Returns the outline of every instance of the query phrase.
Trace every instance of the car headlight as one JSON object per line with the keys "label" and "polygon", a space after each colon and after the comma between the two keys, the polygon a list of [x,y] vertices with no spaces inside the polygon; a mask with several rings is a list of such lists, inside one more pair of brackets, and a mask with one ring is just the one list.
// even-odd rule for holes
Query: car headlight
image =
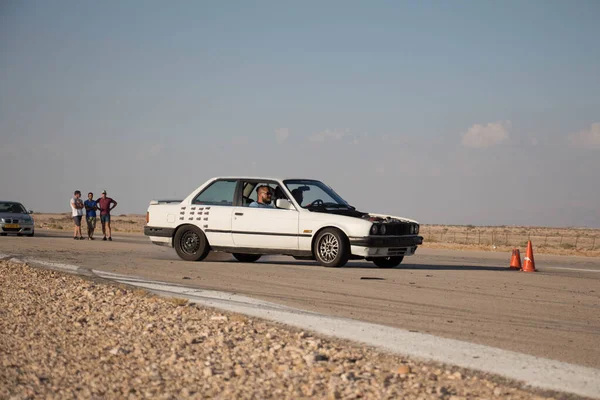
{"label": "car headlight", "polygon": [[380,227],[379,232],[381,235],[385,235],[387,230],[385,225],[382,224]]}
{"label": "car headlight", "polygon": [[3,223],[5,223],[5,219],[4,218],[0,218],[0,222]]}
{"label": "car headlight", "polygon": [[420,227],[417,223],[417,225],[415,225],[415,234],[418,234],[420,229]]}
{"label": "car headlight", "polygon": [[372,235],[376,235],[378,232],[378,226],[377,224],[373,224],[370,230],[370,234]]}

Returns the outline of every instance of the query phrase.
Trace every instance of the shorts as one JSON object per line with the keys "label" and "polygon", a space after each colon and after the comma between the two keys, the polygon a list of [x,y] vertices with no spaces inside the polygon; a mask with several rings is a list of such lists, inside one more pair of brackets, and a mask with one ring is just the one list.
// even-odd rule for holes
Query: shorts
{"label": "shorts", "polygon": [[96,225],[96,222],[97,218],[95,217],[87,217],[86,219],[88,230],[94,230]]}
{"label": "shorts", "polygon": [[81,221],[83,216],[73,216],[73,219],[75,226],[80,227],[81,225]]}
{"label": "shorts", "polygon": [[100,215],[101,223],[105,224],[104,223],[110,222],[110,214]]}

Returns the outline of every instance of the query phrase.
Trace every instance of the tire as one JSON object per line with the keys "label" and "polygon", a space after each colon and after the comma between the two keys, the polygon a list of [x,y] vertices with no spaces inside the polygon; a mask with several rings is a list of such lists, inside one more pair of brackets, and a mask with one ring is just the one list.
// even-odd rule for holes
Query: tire
{"label": "tire", "polygon": [[35,233],[33,230],[32,233],[25,236],[31,237],[34,237]]}
{"label": "tire", "polygon": [[24,236],[20,233],[18,233],[17,236],[19,237]]}
{"label": "tire", "polygon": [[335,228],[326,228],[318,234],[314,243],[313,251],[315,258],[322,266],[329,267],[343,267],[347,262],[350,255],[350,248],[348,240],[344,233]]}
{"label": "tire", "polygon": [[210,250],[210,247],[206,238],[202,230],[195,226],[191,225],[185,225],[177,230],[174,239],[174,246],[177,253],[180,258],[187,261],[201,261],[207,256]]}
{"label": "tire", "polygon": [[233,255],[238,261],[248,263],[254,262],[261,258],[262,255],[256,254],[251,254],[233,253]]}
{"label": "tire", "polygon": [[0,233],[0,236],[6,236],[9,234],[5,233]]}
{"label": "tire", "polygon": [[385,257],[375,258],[372,260],[375,265],[380,268],[392,268],[397,266],[400,265],[403,260],[404,256],[392,256],[390,257]]}

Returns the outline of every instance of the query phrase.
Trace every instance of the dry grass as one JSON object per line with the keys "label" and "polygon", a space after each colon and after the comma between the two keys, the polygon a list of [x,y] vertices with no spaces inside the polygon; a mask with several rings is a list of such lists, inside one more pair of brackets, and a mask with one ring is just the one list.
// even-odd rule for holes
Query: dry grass
{"label": "dry grass", "polygon": [[[52,214],[41,213],[39,214],[34,214],[36,229],[40,228],[54,230],[72,230],[74,225],[72,217],[70,213]],[[111,215],[111,229],[115,232],[138,233],[143,233],[143,227],[145,224],[145,215],[129,214],[122,214],[120,215]],[[101,225],[99,216],[97,216],[96,233],[101,232]],[[87,224],[82,220],[82,233],[87,233]]]}
{"label": "dry grass", "polygon": [[[422,225],[420,233],[424,238],[424,248],[441,248],[459,250],[508,251],[515,247],[524,250],[529,239],[533,242],[535,253],[600,257],[600,229],[509,226],[440,225]],[[142,235],[145,222],[145,215],[129,214],[111,216],[111,228],[116,232],[138,233]],[[35,214],[36,228],[56,230],[72,230],[73,226],[72,218],[70,213],[62,214]],[[96,232],[101,232],[101,225],[98,217]],[[82,222],[82,231],[87,232],[86,224]]]}
{"label": "dry grass", "polygon": [[482,227],[470,225],[462,226],[434,225],[422,225],[420,233],[424,238],[424,247],[433,248],[442,248],[462,250],[509,251],[513,248],[524,250],[531,239],[535,253],[541,253],[563,255],[575,255],[596,257],[600,256],[600,229],[576,228],[528,227],[512,226],[494,226]]}

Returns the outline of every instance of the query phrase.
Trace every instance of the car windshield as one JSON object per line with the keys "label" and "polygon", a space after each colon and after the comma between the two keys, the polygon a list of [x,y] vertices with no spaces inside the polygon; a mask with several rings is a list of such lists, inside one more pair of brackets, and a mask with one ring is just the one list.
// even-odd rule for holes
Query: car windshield
{"label": "car windshield", "polygon": [[19,203],[11,202],[0,202],[0,213],[27,213],[26,209]]}
{"label": "car windshield", "polygon": [[285,180],[284,183],[295,199],[302,207],[307,209],[316,208],[343,208],[351,209],[355,208],[351,206],[332,189],[320,181],[312,180]]}

